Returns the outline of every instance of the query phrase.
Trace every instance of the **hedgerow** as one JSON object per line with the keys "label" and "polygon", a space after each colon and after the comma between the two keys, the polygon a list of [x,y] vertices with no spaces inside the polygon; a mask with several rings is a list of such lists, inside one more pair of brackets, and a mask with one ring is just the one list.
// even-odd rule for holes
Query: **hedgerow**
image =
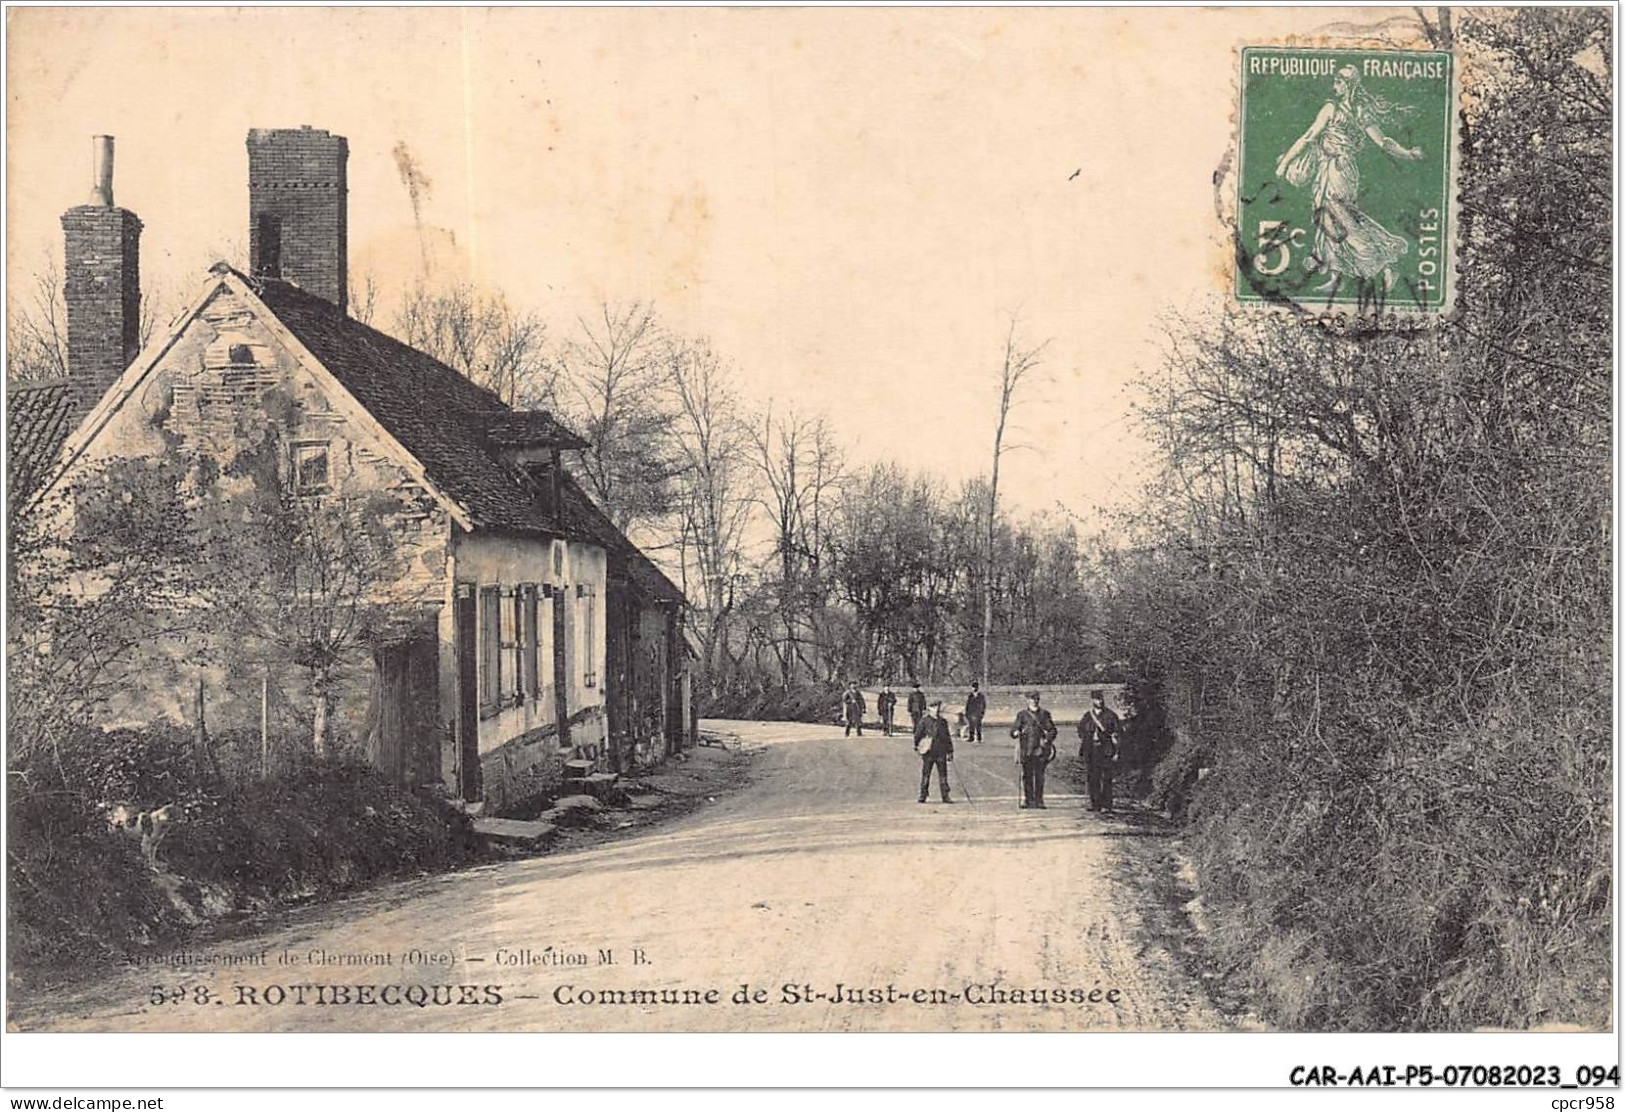
{"label": "hedgerow", "polygon": [[[479,851],[467,818],[438,800],[397,787],[359,761],[342,756],[292,760],[265,777],[228,768],[218,776],[206,760],[200,768],[192,730],[157,725],[143,730],[82,731],[13,765],[8,815],[9,967],[13,978],[44,978],[84,971],[87,966],[179,940],[200,926],[282,904],[334,894],[382,878],[442,870],[477,859]],[[143,810],[175,803],[178,815],[157,852],[157,869],[144,860],[139,840],[110,827],[105,804],[130,801]]]}
{"label": "hedgerow", "polygon": [[1477,11],[1453,32],[1470,81],[1463,126],[1458,314],[1432,327],[1231,312],[1170,322],[1166,364],[1148,382],[1144,419],[1166,466],[1126,544],[1105,557],[1103,584],[1117,653],[1135,658],[1138,696],[1168,751],[1151,776],[1152,799],[1184,814],[1212,928],[1212,953],[1281,1026],[1302,1029],[1443,1029],[1608,1023],[1612,1005],[1611,436],[1611,26],[1598,10]]}

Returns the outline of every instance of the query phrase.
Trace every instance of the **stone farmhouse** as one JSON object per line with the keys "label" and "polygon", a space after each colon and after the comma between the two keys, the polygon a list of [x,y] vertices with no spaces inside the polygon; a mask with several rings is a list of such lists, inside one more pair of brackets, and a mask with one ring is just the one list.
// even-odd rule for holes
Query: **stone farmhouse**
{"label": "stone farmhouse", "polygon": [[[108,459],[213,458],[224,475],[250,446],[311,504],[359,492],[383,500],[399,572],[379,588],[393,615],[389,634],[368,645],[371,660],[334,693],[334,715],[364,737],[370,759],[394,779],[412,785],[440,784],[458,798],[499,811],[586,769],[624,771],[690,745],[693,731],[682,593],[589,499],[566,467],[565,454],[586,445],[547,411],[517,411],[446,365],[347,314],[347,140],[306,126],[248,132],[249,271],[214,265],[186,310],[138,351],[140,219],[112,202],[112,139],[97,136],[93,198],[63,214],[68,378],[12,391],[8,407],[10,497],[35,499]],[[189,705],[174,673],[157,670],[119,717],[159,716]]]}

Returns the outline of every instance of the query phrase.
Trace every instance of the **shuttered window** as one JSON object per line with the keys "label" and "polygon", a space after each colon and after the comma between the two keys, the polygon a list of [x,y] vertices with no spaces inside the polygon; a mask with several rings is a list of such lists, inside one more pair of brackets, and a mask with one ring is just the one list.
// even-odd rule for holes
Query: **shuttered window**
{"label": "shuttered window", "polygon": [[479,641],[480,645],[479,674],[481,712],[492,713],[500,709],[501,693],[500,661],[501,657],[501,599],[500,588],[490,585],[479,590]]}
{"label": "shuttered window", "polygon": [[523,682],[521,692],[523,697],[533,701],[540,699],[539,650],[539,616],[538,589],[535,584],[521,585],[521,625],[523,661],[522,670]]}
{"label": "shuttered window", "polygon": [[511,706],[522,701],[521,646],[520,639],[521,617],[520,611],[521,593],[516,587],[502,587],[501,592],[501,655],[500,674],[502,678],[501,688],[504,706]]}
{"label": "shuttered window", "polygon": [[594,586],[582,585],[578,589],[580,607],[579,612],[582,626],[581,641],[583,655],[582,664],[582,683],[587,688],[596,687],[598,681],[597,666],[597,601]]}
{"label": "shuttered window", "polygon": [[539,638],[539,666],[541,686],[544,691],[555,686],[556,682],[554,655],[554,608],[562,604],[551,585],[544,585],[541,590],[542,599],[539,608]]}

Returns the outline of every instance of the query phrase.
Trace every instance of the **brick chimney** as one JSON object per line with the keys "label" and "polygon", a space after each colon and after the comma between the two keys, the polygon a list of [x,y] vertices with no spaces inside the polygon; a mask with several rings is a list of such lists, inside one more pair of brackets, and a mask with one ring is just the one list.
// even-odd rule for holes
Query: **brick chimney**
{"label": "brick chimney", "polygon": [[140,300],[139,239],[143,226],[134,213],[113,206],[113,136],[96,136],[93,140],[93,189],[88,203],[70,209],[61,216],[65,245],[64,287],[69,383],[75,418],[80,420],[91,410],[138,353]]}
{"label": "brick chimney", "polygon": [[347,310],[347,139],[307,126],[296,129],[251,129],[248,134],[250,215],[250,265],[253,275],[285,279]]}

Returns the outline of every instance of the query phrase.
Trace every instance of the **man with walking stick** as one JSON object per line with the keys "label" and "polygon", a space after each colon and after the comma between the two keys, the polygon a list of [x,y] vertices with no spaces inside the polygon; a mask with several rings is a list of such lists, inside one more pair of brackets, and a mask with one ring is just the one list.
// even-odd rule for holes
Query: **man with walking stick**
{"label": "man with walking stick", "polygon": [[1015,758],[1022,771],[1022,808],[1046,809],[1043,799],[1045,775],[1048,763],[1056,756],[1054,743],[1058,732],[1049,711],[1040,706],[1040,694],[1035,691],[1027,694],[1027,707],[1020,711],[1010,735],[1018,741]]}
{"label": "man with walking stick", "polygon": [[921,718],[914,731],[915,746],[922,759],[922,764],[918,803],[927,803],[932,768],[937,769],[941,800],[945,805],[955,802],[950,796],[948,765],[953,759],[953,744],[950,730],[942,712],[942,700],[938,699],[932,702],[927,713]]}

